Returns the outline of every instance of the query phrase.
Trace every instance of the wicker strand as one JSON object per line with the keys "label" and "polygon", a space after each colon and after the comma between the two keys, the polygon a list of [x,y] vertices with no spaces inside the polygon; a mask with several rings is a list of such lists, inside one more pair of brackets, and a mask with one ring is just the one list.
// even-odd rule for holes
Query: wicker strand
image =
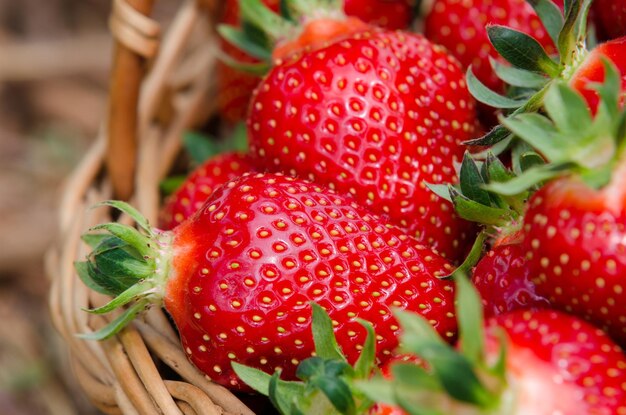
{"label": "wicker strand", "polygon": [[187,383],[172,381],[166,381],[165,384],[168,390],[173,397],[187,404],[192,409],[194,413],[206,415],[223,415],[224,411],[218,407],[205,395],[201,389]]}
{"label": "wicker strand", "polygon": [[133,366],[147,391],[163,413],[172,414],[181,414],[180,410],[172,398],[166,387],[162,378],[154,364],[152,359],[142,339],[136,330],[125,330],[119,335],[121,344],[122,344],[128,356],[129,360]]}
{"label": "wicker strand", "polygon": [[245,415],[254,415],[252,411],[248,408],[231,393],[223,387],[211,382],[190,363],[184,354],[180,346],[161,337],[155,329],[148,325],[138,322],[137,326],[143,337],[150,348],[161,360],[173,369],[184,379],[200,388],[207,394],[210,399],[223,408],[230,412]]}
{"label": "wicker strand", "polygon": [[[110,29],[116,40],[133,52],[145,58],[151,58],[155,56],[158,50],[159,44],[160,27],[158,23],[148,18],[124,0],[114,0],[112,11],[109,21]],[[151,9],[146,3],[145,9],[146,13]]]}
{"label": "wicker strand", "polygon": [[[136,53],[128,44],[139,43],[145,39],[141,36],[137,39],[133,38],[130,33],[140,35],[147,21],[140,15],[146,15],[151,11],[154,0],[126,0],[128,7],[118,5],[114,10],[112,22],[125,23],[117,26],[113,25],[111,29],[117,40],[113,62],[113,68],[110,85],[107,159],[107,168],[113,184],[115,197],[127,200],[131,197],[133,190],[135,165],[138,151],[137,142],[137,117],[140,86],[145,72],[145,57]],[[124,10],[123,18],[118,14],[120,10]]]}
{"label": "wicker strand", "polygon": [[[152,398],[135,371],[122,343],[121,344],[117,338],[113,338],[108,340],[102,341],[103,347],[106,352],[113,370],[116,375],[117,383],[121,388],[139,414],[145,415],[154,414],[158,414],[159,412]],[[180,412],[174,414],[179,415]],[[129,330],[130,328],[124,329]]]}

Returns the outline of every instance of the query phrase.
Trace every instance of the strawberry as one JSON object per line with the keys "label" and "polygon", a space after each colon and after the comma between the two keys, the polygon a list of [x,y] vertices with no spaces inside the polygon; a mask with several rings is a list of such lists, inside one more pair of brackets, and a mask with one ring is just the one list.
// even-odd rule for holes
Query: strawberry
{"label": "strawberry", "polygon": [[517,115],[504,121],[505,126],[513,133],[537,149],[549,162],[544,165],[539,165],[517,178],[501,184],[496,190],[504,194],[514,194],[525,188],[544,185],[530,198],[523,226],[530,274],[539,295],[546,297],[553,306],[589,320],[609,333],[618,343],[626,344],[626,310],[623,305],[626,301],[626,208],[626,190],[623,179],[626,169],[626,154],[623,143],[623,123],[626,113],[620,106],[620,76],[616,67],[605,60],[606,81],[595,89],[601,99],[594,118],[582,96],[564,84],[554,84],[546,94],[545,116],[536,114]]}
{"label": "strawberry", "polygon": [[[221,116],[231,124],[244,119],[247,111],[250,98],[254,89],[261,80],[260,76],[236,69],[221,61],[217,63],[218,91],[217,98]],[[408,28],[412,17],[412,4],[407,0],[345,0],[344,10],[347,15],[356,17],[368,23],[393,30]],[[233,26],[240,26],[239,0],[226,0],[220,23]],[[222,39],[221,44],[222,53],[237,61],[252,64],[260,61],[230,43]],[[275,12],[279,11],[279,0],[263,0],[263,3]]]}
{"label": "strawberry", "polygon": [[495,246],[479,261],[472,273],[472,281],[480,294],[486,317],[496,316],[520,309],[536,309],[549,307],[549,301],[537,294],[535,286],[531,279],[530,269],[526,260],[526,251],[520,242],[512,244]]}
{"label": "strawberry", "polygon": [[344,194],[352,195],[357,202],[386,217],[447,257],[454,259],[462,255],[465,241],[471,234],[471,227],[457,217],[449,203],[438,199],[424,184],[456,181],[454,163],[461,159],[464,150],[460,142],[474,136],[477,124],[474,103],[467,90],[464,77],[456,61],[441,48],[431,43],[420,35],[371,29],[353,34],[314,51],[288,54],[268,74],[254,93],[248,121],[251,152],[259,168],[287,172],[321,183]]}
{"label": "strawberry", "polygon": [[600,98],[597,92],[589,87],[595,83],[600,83],[604,81],[605,76],[603,62],[604,59],[609,59],[617,68],[621,75],[621,90],[626,92],[626,37],[622,37],[601,44],[589,52],[573,74],[569,81],[571,86],[584,96],[587,103],[593,112],[596,112]]}
{"label": "strawberry", "polygon": [[[626,88],[626,40],[619,39],[599,45],[591,50],[587,49],[587,19],[592,0],[574,0],[566,4],[566,16],[565,21],[556,7],[548,7],[550,1],[534,2],[542,21],[547,25],[546,29],[553,39],[558,39],[559,47],[559,56],[549,56],[549,52],[542,45],[542,36],[535,37],[498,24],[487,25],[487,33],[492,44],[506,63],[491,60],[493,68],[498,77],[508,84],[506,97],[487,85],[489,81],[481,82],[481,76],[468,69],[467,76],[468,87],[479,103],[503,110],[505,114],[513,115],[540,110],[543,105],[545,94],[552,84],[564,81],[569,83],[584,95],[590,109],[595,113],[598,101],[597,93],[593,89],[593,84],[604,80],[603,61],[607,59],[612,61],[622,75],[621,89]],[[466,143],[473,146],[490,146],[512,138],[503,125],[498,125],[484,136]]]}
{"label": "strawberry", "polygon": [[419,407],[420,413],[437,414],[465,414],[604,415],[626,413],[626,357],[621,349],[602,331],[580,319],[555,310],[520,310],[491,318],[483,327],[478,296],[467,281],[460,277],[457,281],[457,314],[459,318],[460,342],[457,350],[442,342],[423,319],[406,312],[397,314],[404,331],[402,342],[407,352],[423,357],[431,369],[427,371],[416,365],[401,364],[392,381],[375,379],[363,390],[371,399],[394,403],[412,414]]}
{"label": "strawberry", "polygon": [[[518,400],[517,413],[530,413],[538,415],[560,413],[573,415],[626,413],[626,393],[623,382],[626,371],[626,359],[621,349],[600,330],[579,319],[554,310],[528,311],[519,311],[502,315],[488,322],[486,342],[497,343],[500,331],[504,329],[507,341],[503,344],[507,351],[506,365],[510,383]],[[492,356],[499,351],[494,349]]]}
{"label": "strawberry", "polygon": [[595,20],[597,24],[598,30],[601,34],[610,39],[626,36],[626,1],[622,0],[595,0],[594,3]]}
{"label": "strawberry", "polygon": [[[498,53],[491,43],[486,29],[487,25],[503,25],[531,35],[550,53],[556,52],[555,46],[549,34],[529,2],[522,0],[473,0],[469,1],[447,0],[434,0],[431,10],[426,14],[424,32],[427,38],[446,47],[460,61],[464,68],[471,66],[479,80],[493,90],[502,90],[503,84],[492,68],[490,60],[498,58]],[[562,8],[562,0],[554,1]]]}
{"label": "strawberry", "polygon": [[76,265],[85,284],[104,293],[120,295],[109,304],[92,312],[103,313],[125,304],[132,303],[121,318],[87,338],[107,338],[151,303],[163,304],[178,328],[183,347],[191,361],[214,381],[235,389],[245,389],[231,368],[232,360],[268,372],[281,368],[285,379],[293,379],[298,362],[310,356],[313,351],[310,328],[311,318],[310,301],[318,302],[330,315],[338,342],[350,362],[357,361],[358,351],[354,344],[362,344],[367,331],[356,320],[369,320],[377,331],[376,357],[381,363],[389,357],[397,344],[398,327],[391,314],[391,307],[406,308],[425,315],[444,339],[454,340],[456,328],[453,310],[453,284],[436,278],[450,272],[452,265],[433,251],[345,198],[309,182],[272,174],[249,174],[218,188],[195,215],[169,232],[154,229],[131,207],[120,202],[108,202],[133,216],[142,231],[118,223],[98,226],[94,230],[108,230],[110,234],[89,235],[84,239],[96,247],[86,261]]}
{"label": "strawberry", "polygon": [[168,196],[163,205],[160,212],[159,223],[160,228],[166,230],[172,229],[181,223],[196,212],[216,188],[248,172],[254,171],[248,156],[239,152],[226,152],[210,158],[193,170],[175,192]]}
{"label": "strawberry", "polygon": [[532,197],[526,219],[530,271],[534,274],[538,291],[549,298],[550,302],[555,306],[589,319],[609,332],[622,344],[626,344],[626,278],[626,211],[623,207],[626,200],[626,189],[622,180],[626,167],[614,172],[615,179],[602,189],[595,189],[582,181],[579,177],[568,177],[556,180],[543,188]]}

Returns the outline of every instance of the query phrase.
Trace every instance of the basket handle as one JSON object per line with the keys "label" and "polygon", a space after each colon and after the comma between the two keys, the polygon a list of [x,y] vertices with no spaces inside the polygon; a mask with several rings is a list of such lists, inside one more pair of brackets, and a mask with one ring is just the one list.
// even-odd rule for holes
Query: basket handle
{"label": "basket handle", "polygon": [[127,201],[133,193],[135,168],[137,160],[138,134],[138,106],[141,83],[146,71],[147,60],[157,53],[160,28],[158,24],[147,17],[154,5],[154,0],[114,0],[109,25],[115,39],[109,94],[107,130],[106,167],[112,184],[114,197]]}

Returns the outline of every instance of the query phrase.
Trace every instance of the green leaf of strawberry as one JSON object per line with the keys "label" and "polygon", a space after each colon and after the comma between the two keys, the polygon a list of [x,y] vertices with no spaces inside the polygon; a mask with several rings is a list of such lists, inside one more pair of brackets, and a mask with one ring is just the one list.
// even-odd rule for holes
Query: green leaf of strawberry
{"label": "green leaf of strawberry", "polygon": [[559,65],[550,58],[540,43],[530,36],[522,32],[500,25],[489,25],[487,28],[489,39],[500,55],[518,69],[545,74],[552,77],[558,76],[560,72]]}
{"label": "green leaf of strawberry", "polygon": [[334,335],[330,317],[319,305],[312,303],[312,331],[316,345],[316,356],[305,359],[298,365],[296,376],[302,381],[288,382],[279,380],[279,371],[272,376],[258,370],[233,362],[233,367],[238,376],[252,388],[271,398],[276,408],[284,414],[299,413],[337,413],[349,415],[359,413],[371,405],[370,401],[352,387],[353,382],[369,378],[374,370],[375,352],[375,335],[371,323],[362,322],[368,333],[359,358],[352,368],[340,350]]}

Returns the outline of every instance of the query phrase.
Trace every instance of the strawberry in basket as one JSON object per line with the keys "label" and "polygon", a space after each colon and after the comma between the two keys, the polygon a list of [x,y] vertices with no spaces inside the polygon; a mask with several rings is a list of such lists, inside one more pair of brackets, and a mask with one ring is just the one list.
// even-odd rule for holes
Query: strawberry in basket
{"label": "strawberry in basket", "polygon": [[247,155],[240,152],[233,151],[219,154],[208,159],[192,171],[174,193],[168,196],[160,210],[159,227],[165,230],[172,229],[194,214],[203,204],[210,195],[220,186],[246,173],[255,171]]}
{"label": "strawberry in basket", "polygon": [[424,359],[427,368],[409,363],[397,363],[391,367],[392,380],[377,379],[360,384],[360,388],[373,400],[405,409],[407,414],[513,414],[552,415],[556,414],[579,415],[612,415],[626,413],[626,357],[621,349],[601,330],[578,318],[554,310],[517,311],[489,319],[483,324],[479,300],[469,283],[463,278],[457,278],[457,314],[459,318],[460,341],[456,349],[442,342],[422,318],[406,312],[397,314],[404,331],[402,338],[403,350]]}
{"label": "strawberry in basket", "polygon": [[557,6],[563,8],[563,0],[550,1],[502,0],[489,1],[481,0],[467,1],[445,0],[434,0],[431,8],[425,17],[425,36],[434,42],[443,45],[455,56],[459,59],[464,68],[472,66],[475,74],[485,85],[494,90],[502,90],[503,82],[494,71],[491,61],[499,57],[498,53],[490,41],[486,25],[499,25],[506,26],[534,37],[540,45],[544,47],[548,53],[556,52],[555,44],[533,7],[553,8],[552,13],[559,13]]}
{"label": "strawberry in basket", "polygon": [[509,196],[539,185],[543,186],[529,199],[529,206],[524,218],[524,242],[531,274],[539,294],[545,296],[553,306],[589,320],[609,333],[619,344],[626,344],[626,245],[626,186],[624,180],[626,169],[626,153],[624,149],[624,121],[626,113],[621,107],[620,74],[614,65],[605,60],[604,65],[606,81],[593,87],[600,98],[595,115],[590,110],[584,97],[564,84],[555,84],[546,94],[545,116],[536,114],[523,114],[511,117],[504,121],[506,127],[545,156],[549,163],[538,165],[513,180],[500,183],[492,188],[501,194]]}
{"label": "strawberry in basket", "polygon": [[[587,45],[587,20],[592,4],[592,0],[575,0],[565,3],[564,10],[565,18],[551,0],[530,2],[535,5],[536,11],[553,40],[558,43],[558,55],[551,55],[550,50],[542,45],[540,36],[534,37],[530,34],[498,24],[487,25],[486,30],[491,43],[500,56],[497,60],[492,60],[493,73],[507,84],[505,95],[489,87],[489,81],[482,82],[483,75],[473,66],[467,70],[467,85],[476,100],[490,107],[499,109],[506,116],[539,111],[543,105],[545,95],[551,84],[565,81],[582,94],[591,110],[595,112],[599,99],[598,93],[592,88],[594,83],[602,82],[605,77],[603,61],[608,59],[616,66],[621,78],[619,89],[626,92],[626,38],[617,38],[589,49]],[[497,144],[502,148],[513,142],[513,135],[500,123],[484,136],[464,143],[471,146],[493,146]]]}
{"label": "strawberry in basket", "polygon": [[[218,88],[218,104],[221,117],[232,123],[244,119],[253,90],[261,80],[260,74],[249,70],[251,66],[239,69],[221,61],[217,66]],[[345,0],[343,7],[347,15],[357,17],[368,23],[390,29],[407,29],[412,18],[412,4],[406,0]],[[259,62],[259,56],[253,53],[249,54],[227,41],[221,42],[221,48],[225,55],[237,61],[252,64]],[[240,27],[239,0],[229,0],[225,2],[221,23],[235,27]],[[279,11],[280,5],[278,0],[263,0],[263,3],[275,12]]]}
{"label": "strawberry in basket", "polygon": [[449,262],[411,237],[343,197],[309,182],[273,174],[246,175],[219,188],[195,215],[169,232],[153,229],[133,208],[120,202],[109,202],[135,219],[141,230],[114,223],[97,226],[84,239],[94,247],[86,261],[75,264],[82,279],[92,289],[117,297],[108,304],[91,312],[106,313],[127,304],[127,310],[102,330],[85,337],[99,340],[112,335],[152,304],[164,305],[176,324],[185,351],[193,363],[215,381],[235,389],[243,388],[230,366],[234,361],[269,372],[281,367],[285,379],[293,378],[298,362],[310,356],[313,351],[310,302],[315,301],[324,307],[334,322],[335,334],[349,361],[355,362],[366,332],[356,319],[369,320],[377,331],[376,358],[381,362],[390,357],[397,344],[398,327],[391,314],[391,307],[413,310],[425,316],[443,338],[452,341],[456,334],[452,283],[438,278],[452,271]]}
{"label": "strawberry in basket", "polygon": [[450,203],[440,199],[425,186],[425,182],[438,183],[455,181],[454,162],[460,160],[464,151],[461,141],[475,137],[478,125],[473,100],[466,87],[464,76],[456,60],[444,50],[417,34],[379,29],[344,15],[329,2],[325,8],[305,11],[308,1],[294,1],[290,10],[292,19],[303,23],[297,25],[249,1],[242,4],[243,15],[250,18],[251,23],[277,41],[271,52],[274,64],[254,93],[247,122],[253,161],[259,169],[287,173],[311,180],[353,197],[358,203],[385,217],[450,259],[457,259],[464,254],[465,241],[473,236],[471,226],[457,217]]}

